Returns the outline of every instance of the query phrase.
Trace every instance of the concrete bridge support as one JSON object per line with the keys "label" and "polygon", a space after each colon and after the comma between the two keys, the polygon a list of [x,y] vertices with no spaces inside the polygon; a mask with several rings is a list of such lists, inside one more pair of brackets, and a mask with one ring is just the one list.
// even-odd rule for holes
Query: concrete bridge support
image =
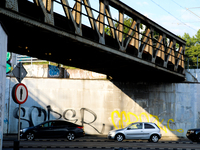
{"label": "concrete bridge support", "polygon": [[3,128],[4,112],[4,107],[5,95],[6,79],[6,62],[7,46],[7,35],[1,24],[0,25],[0,150],[2,150],[2,146],[3,132]]}
{"label": "concrete bridge support", "polygon": [[[91,135],[107,135],[110,130],[114,129],[118,129],[126,126],[132,122],[140,121],[149,122],[155,122],[160,127],[162,135],[166,137],[176,139],[181,137],[186,138],[186,134],[188,129],[200,127],[200,103],[198,99],[200,95],[199,91],[200,87],[200,83],[157,83],[151,83],[139,82],[135,83],[131,82],[112,82],[108,80],[55,79],[44,78],[25,78],[22,82],[27,86],[29,93],[28,100],[21,107],[21,128],[36,125],[46,120],[57,119],[61,119],[76,123],[84,126],[85,133]],[[5,98],[5,109],[9,110],[4,118],[4,133],[13,134],[17,134],[18,114],[18,105],[13,101],[11,97],[7,96]],[[14,78],[7,78],[6,83],[6,95],[10,95],[12,88],[18,81]]]}

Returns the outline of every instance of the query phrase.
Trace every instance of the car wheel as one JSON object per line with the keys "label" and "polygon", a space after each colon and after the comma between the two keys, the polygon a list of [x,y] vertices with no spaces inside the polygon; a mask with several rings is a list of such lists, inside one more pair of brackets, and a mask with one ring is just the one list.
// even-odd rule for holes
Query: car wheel
{"label": "car wheel", "polygon": [[156,143],[160,140],[159,139],[158,135],[152,135],[150,138],[151,141],[155,143]]}
{"label": "car wheel", "polygon": [[122,142],[124,139],[124,135],[122,134],[117,134],[115,138],[118,142]]}
{"label": "car wheel", "polygon": [[33,140],[35,137],[34,133],[30,132],[29,131],[26,135],[26,139],[29,140]]}
{"label": "car wheel", "polygon": [[71,141],[75,139],[75,134],[73,132],[69,132],[68,134],[67,132],[67,140]]}

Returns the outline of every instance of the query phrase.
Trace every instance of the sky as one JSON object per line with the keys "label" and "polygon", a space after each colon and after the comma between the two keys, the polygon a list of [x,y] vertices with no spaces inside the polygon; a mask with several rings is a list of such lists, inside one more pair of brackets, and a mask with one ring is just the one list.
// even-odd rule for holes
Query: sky
{"label": "sky", "polygon": [[155,22],[171,32],[177,35],[183,36],[185,34],[183,33],[187,33],[191,36],[195,36],[195,35],[200,28],[200,0],[122,0],[120,1],[124,3],[140,13],[146,16]]}
{"label": "sky", "polygon": [[[138,12],[144,15],[155,22],[163,27],[176,35],[182,36],[185,34],[183,33],[188,33],[191,37],[195,35],[200,28],[200,0],[119,0],[124,3]],[[98,1],[100,0],[89,0],[92,7],[96,9],[97,10],[99,10],[99,6]],[[111,13],[113,18],[118,18],[118,11],[115,11],[117,10],[111,8]],[[57,6],[55,7],[58,12],[63,13],[62,11],[63,11],[62,7]],[[83,16],[83,23],[85,24],[89,24],[89,22],[87,18]],[[72,8],[74,5],[74,0],[68,0],[69,3]],[[95,18],[97,15],[99,15],[94,13]]]}

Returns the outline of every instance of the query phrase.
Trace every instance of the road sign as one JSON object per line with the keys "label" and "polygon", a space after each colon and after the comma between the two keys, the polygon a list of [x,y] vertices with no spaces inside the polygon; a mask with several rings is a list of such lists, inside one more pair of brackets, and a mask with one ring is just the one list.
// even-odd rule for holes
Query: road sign
{"label": "road sign", "polygon": [[19,62],[15,68],[14,68],[12,72],[13,74],[17,79],[19,83],[20,84],[16,84],[13,88],[12,91],[12,95],[14,102],[17,102],[15,103],[19,104],[19,110],[18,127],[18,141],[20,141],[20,116],[21,104],[25,103],[28,97],[28,91],[25,85],[20,82],[24,79],[23,78],[27,75],[27,72],[23,66],[21,62]]}
{"label": "road sign", "polygon": [[27,74],[27,72],[23,66],[21,62],[20,63],[19,62],[15,68],[14,68],[12,72],[13,74],[17,79],[20,84],[23,79]]}
{"label": "road sign", "polygon": [[22,83],[19,83],[15,85],[12,90],[12,97],[15,103],[20,104],[21,104],[25,103],[28,97],[28,91],[26,86]]}

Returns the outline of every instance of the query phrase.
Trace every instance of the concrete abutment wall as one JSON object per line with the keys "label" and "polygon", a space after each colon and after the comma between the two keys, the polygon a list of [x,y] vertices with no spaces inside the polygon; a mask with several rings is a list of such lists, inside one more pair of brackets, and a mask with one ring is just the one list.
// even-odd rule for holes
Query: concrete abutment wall
{"label": "concrete abutment wall", "polygon": [[[106,80],[84,80],[36,78],[25,78],[22,83],[23,83],[28,87],[29,95],[27,102],[22,105],[21,122],[22,128],[38,124],[49,119],[62,119],[73,122],[78,124],[82,124],[81,120],[83,120],[84,129],[87,134],[101,134],[106,135],[110,130],[124,127],[132,122],[138,121],[155,122],[161,129],[163,136],[178,137],[185,137],[187,129],[200,127],[200,110],[199,106],[200,88],[200,84],[196,83],[131,83],[113,82]],[[6,96],[6,110],[9,110],[4,119],[4,133],[17,133],[18,113],[18,105],[13,102],[11,96]],[[6,83],[6,95],[11,95],[12,88],[17,82],[15,78],[7,78]]]}
{"label": "concrete abutment wall", "polygon": [[7,46],[7,35],[1,24],[0,25],[0,150],[2,149],[3,130],[4,114],[4,106],[5,94],[6,78],[6,62]]}

